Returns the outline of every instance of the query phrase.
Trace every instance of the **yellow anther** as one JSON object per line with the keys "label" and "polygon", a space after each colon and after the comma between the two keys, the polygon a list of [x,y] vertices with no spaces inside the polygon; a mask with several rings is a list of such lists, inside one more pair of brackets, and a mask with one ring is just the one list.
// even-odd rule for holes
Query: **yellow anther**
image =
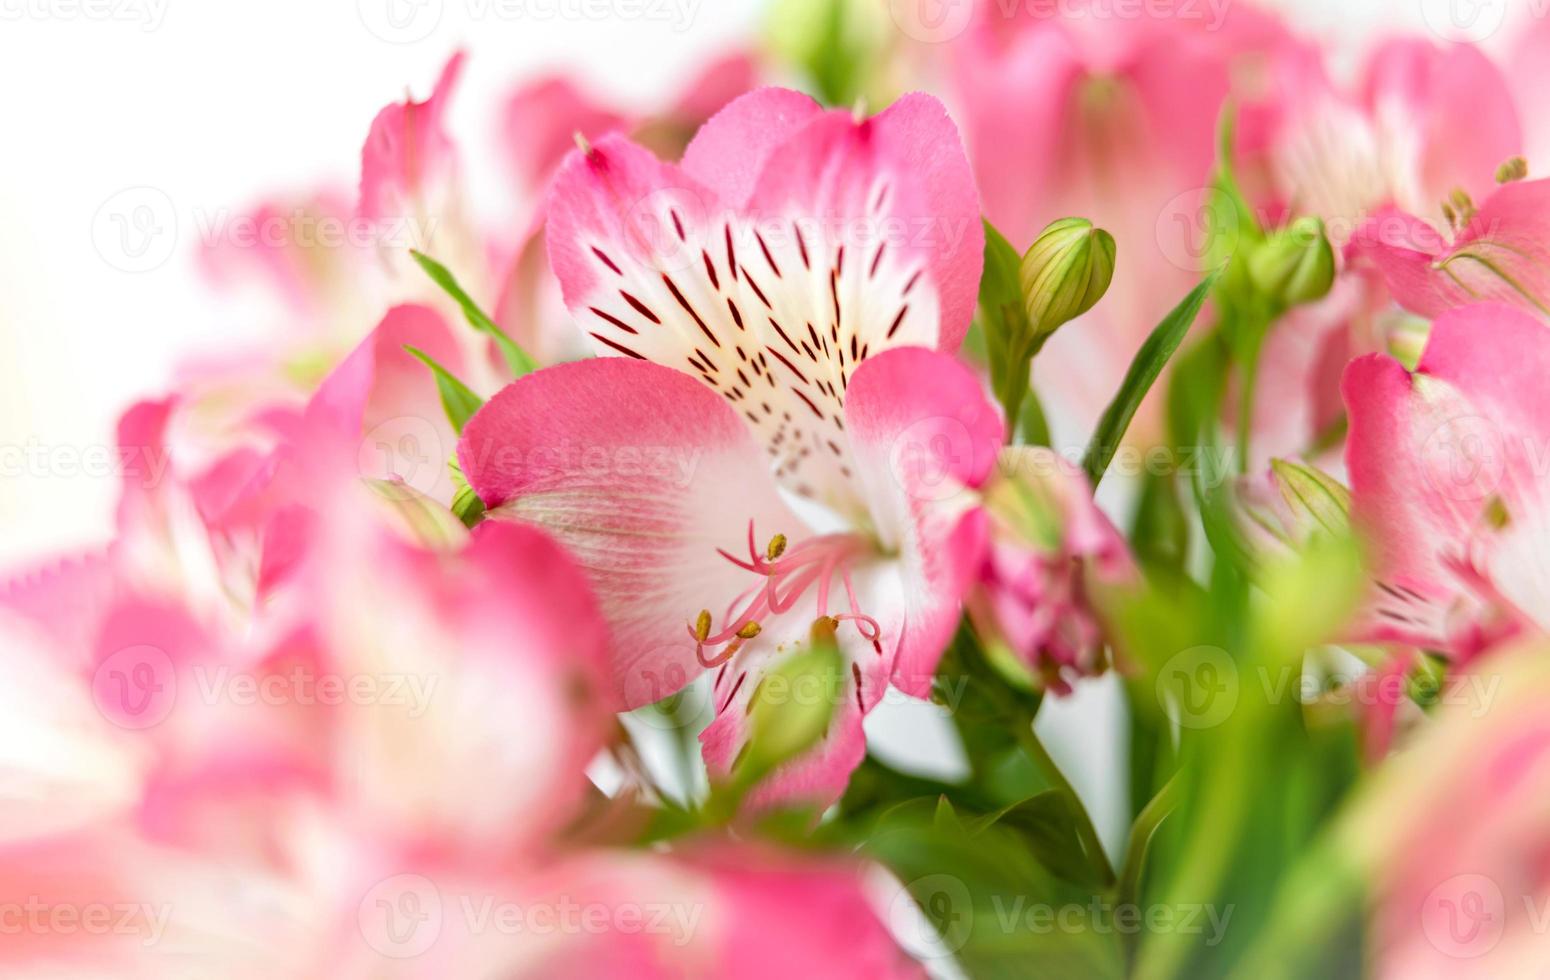
{"label": "yellow anther", "polygon": [[590,158],[593,154],[594,150],[590,142],[580,130],[573,131],[573,138],[576,146],[584,155]]}
{"label": "yellow anther", "polygon": [[751,639],[757,636],[762,631],[762,627],[757,621],[751,621],[740,628],[736,634],[739,638],[746,639]]}
{"label": "yellow anther", "polygon": [[1526,178],[1528,171],[1528,166],[1525,158],[1521,156],[1514,156],[1500,165],[1495,175],[1496,183],[1505,184]]}
{"label": "yellow anther", "polygon": [[702,610],[698,615],[695,624],[695,634],[698,641],[703,643],[708,638],[712,624],[710,611],[706,610]]}
{"label": "yellow anther", "polygon": [[1452,192],[1449,199],[1457,215],[1459,225],[1467,224],[1475,215],[1475,207],[1468,193],[1461,188],[1455,188]]}
{"label": "yellow anther", "polygon": [[766,555],[767,559],[772,561],[779,558],[786,551],[787,539],[784,534],[777,533],[769,542],[766,551]]}

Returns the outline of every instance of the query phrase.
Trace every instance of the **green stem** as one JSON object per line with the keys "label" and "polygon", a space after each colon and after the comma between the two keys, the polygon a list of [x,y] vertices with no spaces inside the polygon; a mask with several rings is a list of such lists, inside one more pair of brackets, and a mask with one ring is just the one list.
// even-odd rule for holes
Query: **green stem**
{"label": "green stem", "polygon": [[1176,773],[1153,797],[1136,817],[1131,829],[1117,887],[1118,905],[1139,903],[1143,875],[1150,844],[1162,822],[1172,813],[1178,802],[1178,777]]}
{"label": "green stem", "polygon": [[1242,365],[1243,376],[1240,397],[1237,439],[1238,470],[1240,474],[1247,473],[1250,465],[1250,452],[1254,421],[1254,407],[1259,366],[1259,356],[1262,343],[1257,337],[1250,344]]}
{"label": "green stem", "polygon": [[1043,773],[1056,788],[1064,792],[1070,797],[1076,817],[1076,829],[1090,860],[1106,887],[1111,887],[1116,880],[1116,875],[1105,853],[1091,818],[1083,802],[1050,755],[1034,731],[1031,716],[1024,719],[1018,726],[1019,742]]}

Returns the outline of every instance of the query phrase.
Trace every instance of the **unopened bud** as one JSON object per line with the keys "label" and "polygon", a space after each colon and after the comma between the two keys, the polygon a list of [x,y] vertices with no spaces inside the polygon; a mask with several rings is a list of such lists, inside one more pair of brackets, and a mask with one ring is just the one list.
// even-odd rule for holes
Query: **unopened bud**
{"label": "unopened bud", "polygon": [[843,661],[830,631],[825,642],[820,631],[815,630],[815,642],[776,665],[759,683],[749,701],[749,739],[745,776],[755,778],[807,750],[823,737],[842,692]]}
{"label": "unopened bud", "polygon": [[1106,231],[1094,227],[1090,221],[1080,218],[1064,218],[1048,225],[1022,258],[1019,277],[1026,310],[1032,330],[1040,336],[1047,336],[1063,324],[1090,310],[1105,294],[1111,282],[1115,266],[1116,246],[1113,237]]}
{"label": "unopened bud", "polygon": [[1321,298],[1329,292],[1335,276],[1335,257],[1322,221],[1316,217],[1303,217],[1271,235],[1254,251],[1249,260],[1249,273],[1254,286],[1263,293],[1286,306],[1308,303]]}

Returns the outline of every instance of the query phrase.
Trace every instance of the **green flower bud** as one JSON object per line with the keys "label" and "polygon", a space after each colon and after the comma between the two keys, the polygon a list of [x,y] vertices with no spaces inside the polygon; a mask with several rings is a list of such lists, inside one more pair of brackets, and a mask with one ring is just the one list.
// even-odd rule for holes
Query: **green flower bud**
{"label": "green flower bud", "polygon": [[1249,257],[1249,274],[1255,288],[1285,306],[1292,306],[1318,300],[1328,293],[1333,283],[1335,272],[1335,258],[1333,249],[1326,235],[1322,220],[1316,217],[1302,217],[1289,226],[1273,233]]}
{"label": "green flower bud", "polygon": [[1029,323],[1036,335],[1046,337],[1063,324],[1090,310],[1103,297],[1111,282],[1115,266],[1116,244],[1110,234],[1083,218],[1066,218],[1050,223],[1021,259],[1019,278]]}
{"label": "green flower bud", "polygon": [[843,663],[835,641],[833,620],[821,618],[814,624],[810,644],[778,665],[761,680],[752,695],[748,708],[750,737],[742,758],[739,775],[746,780],[755,780],[815,745],[824,735],[840,697],[844,696]]}

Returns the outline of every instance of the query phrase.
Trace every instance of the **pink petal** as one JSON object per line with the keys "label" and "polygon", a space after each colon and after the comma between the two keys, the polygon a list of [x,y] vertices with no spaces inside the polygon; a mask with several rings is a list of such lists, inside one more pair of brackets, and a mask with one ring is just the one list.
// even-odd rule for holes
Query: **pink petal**
{"label": "pink petal", "polygon": [[426,207],[427,203],[445,193],[445,184],[452,176],[457,165],[455,148],[444,127],[447,108],[461,72],[464,56],[460,53],[453,56],[444,67],[430,98],[423,102],[408,100],[387,106],[374,119],[362,151],[359,214],[370,221],[385,221],[405,216],[441,215],[442,207]]}
{"label": "pink petal", "polygon": [[1497,166],[1522,150],[1522,138],[1517,113],[1506,79],[1486,55],[1469,44],[1434,45],[1422,40],[1395,40],[1380,47],[1367,66],[1366,97],[1380,131],[1405,132],[1421,156],[1417,159],[1420,203],[1426,206],[1444,199],[1457,186],[1480,198],[1491,190]]}
{"label": "pink petal", "polygon": [[1478,302],[1510,303],[1550,319],[1550,217],[1550,179],[1505,184],[1487,199],[1451,244],[1431,226],[1417,218],[1389,210],[1366,223],[1348,249],[1349,258],[1369,261],[1379,270],[1399,304],[1424,316],[1437,317],[1446,309]]}
{"label": "pink petal", "polygon": [[613,672],[618,693],[626,708],[651,703],[676,692],[700,671],[686,626],[704,608],[719,616],[751,582],[716,551],[744,555],[751,521],[762,543],[774,534],[800,532],[802,525],[780,499],[763,454],[735,413],[702,384],[686,375],[647,363],[605,357],[550,368],[517,381],[492,398],[467,426],[458,453],[464,473],[496,518],[527,521],[548,528],[586,567],[615,637]]}
{"label": "pink petal", "polygon": [[946,355],[923,349],[900,348],[872,358],[857,371],[851,385],[846,417],[875,527],[885,547],[899,552],[900,587],[891,595],[898,607],[873,613],[886,622],[890,611],[900,617],[899,642],[892,681],[905,693],[923,697],[929,692],[937,661],[955,629],[961,602],[982,562],[986,528],[974,490],[986,481],[1005,436],[999,410],[987,399],[979,379],[961,363]]}
{"label": "pink petal", "polygon": [[804,93],[777,87],[765,87],[749,93],[728,103],[708,119],[685,150],[681,163],[683,171],[715,191],[719,198],[733,206],[745,207],[767,165],[782,147],[814,119],[824,114],[818,103]]}
{"label": "pink petal", "polygon": [[[567,304],[603,353],[640,357],[695,375],[734,403],[778,460],[777,474],[788,488],[849,514],[858,506],[841,426],[844,392],[857,363],[891,346],[957,344],[972,308],[982,245],[973,192],[950,124],[936,101],[911,96],[870,122],[857,123],[846,113],[815,114],[769,158],[746,213],[685,171],[660,162],[642,149],[612,136],[567,159],[549,199],[548,247]],[[721,159],[731,134],[759,118],[780,130],[798,97],[766,89],[731,105],[691,160]]]}
{"label": "pink petal", "polygon": [[578,132],[594,140],[611,131],[627,129],[629,122],[625,116],[605,106],[565,75],[550,75],[526,83],[507,97],[501,125],[504,148],[522,186],[536,189],[541,186],[561,160],[574,146],[574,134]]}
{"label": "pink petal", "polygon": [[337,473],[381,479],[399,478],[428,496],[446,503],[452,494],[447,465],[457,441],[441,403],[433,375],[428,368],[405,350],[406,345],[422,350],[455,375],[462,373],[464,360],[448,326],[437,312],[422,306],[398,306],[389,311],[374,331],[323,381],[307,407],[304,427],[311,460]]}
{"label": "pink petal", "polygon": [[[1351,423],[1347,449],[1355,517],[1372,533],[1381,596],[1372,630],[1382,637],[1470,654],[1499,632],[1487,607],[1505,600],[1532,614],[1542,607],[1543,568],[1528,543],[1545,521],[1547,496],[1539,454],[1550,436],[1541,373],[1550,356],[1550,337],[1539,322],[1510,307],[1482,304],[1447,312],[1435,322],[1425,355],[1413,377],[1387,355],[1369,355],[1350,364],[1343,385]],[[1505,511],[1505,533],[1498,533],[1496,508]],[[1502,568],[1503,555],[1516,560]]]}

